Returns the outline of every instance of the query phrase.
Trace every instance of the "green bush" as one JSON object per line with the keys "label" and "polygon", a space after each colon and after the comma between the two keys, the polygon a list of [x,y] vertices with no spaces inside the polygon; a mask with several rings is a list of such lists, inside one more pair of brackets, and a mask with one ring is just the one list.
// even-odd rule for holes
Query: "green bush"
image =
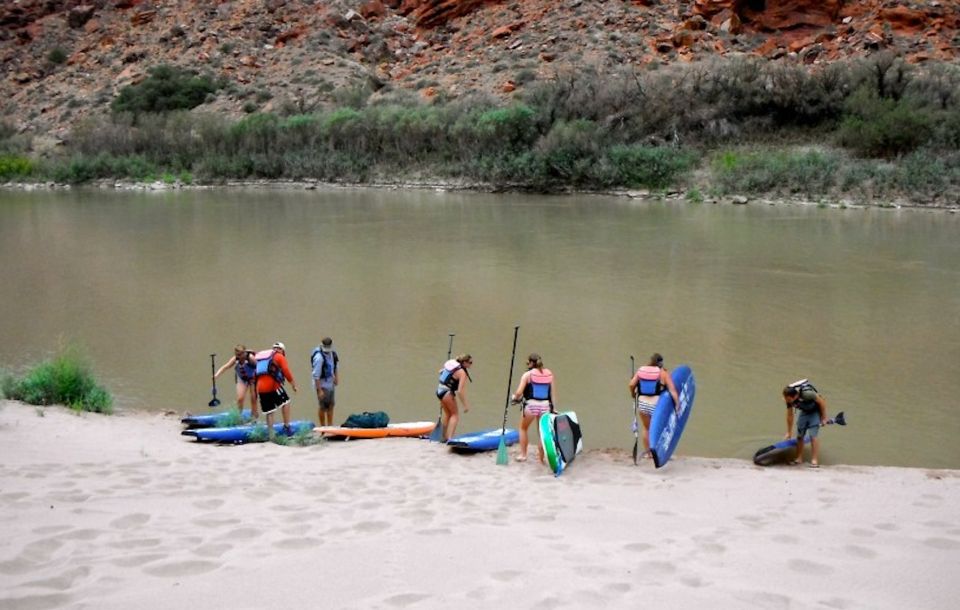
{"label": "green bush", "polygon": [[733,151],[726,151],[716,156],[712,164],[713,178],[723,193],[745,193],[766,192],[815,194],[827,192],[834,184],[840,161],[836,155],[816,151],[798,152],[785,151],[740,153]]}
{"label": "green bush", "polygon": [[176,110],[189,110],[204,103],[208,95],[213,94],[221,87],[208,76],[200,76],[194,71],[167,65],[161,65],[150,69],[149,76],[140,83],[124,87],[110,105],[114,113],[129,112],[135,114],[168,112]]}
{"label": "green bush", "polygon": [[908,99],[881,98],[872,90],[866,87],[862,87],[846,101],[846,115],[841,123],[838,134],[838,142],[861,156],[884,157],[895,157],[912,151],[928,140],[934,130],[934,116],[926,110],[917,107]]}
{"label": "green bush", "polygon": [[692,169],[698,160],[697,155],[690,151],[667,147],[623,146],[618,146],[611,149],[607,156],[618,174],[618,184],[633,187],[665,188],[675,183],[680,175]]}
{"label": "green bush", "polygon": [[59,47],[56,47],[50,51],[47,56],[47,60],[52,64],[57,64],[55,65],[63,64],[67,59],[67,54],[65,50]]}
{"label": "green bush", "polygon": [[34,171],[34,165],[32,161],[25,157],[17,155],[0,155],[0,179],[5,180],[30,176]]}
{"label": "green bush", "polygon": [[53,359],[39,364],[20,377],[9,376],[4,378],[2,386],[4,395],[8,398],[36,405],[62,404],[78,410],[106,413],[112,413],[113,399],[109,392],[97,383],[86,359],[77,348],[68,347]]}

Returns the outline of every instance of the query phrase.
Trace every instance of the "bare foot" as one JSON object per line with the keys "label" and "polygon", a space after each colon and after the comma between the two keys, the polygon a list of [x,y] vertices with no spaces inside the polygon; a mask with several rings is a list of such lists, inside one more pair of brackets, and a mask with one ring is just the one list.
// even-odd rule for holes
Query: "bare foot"
{"label": "bare foot", "polygon": [[516,455],[515,457],[515,461],[520,462],[524,462],[528,459],[526,455]]}

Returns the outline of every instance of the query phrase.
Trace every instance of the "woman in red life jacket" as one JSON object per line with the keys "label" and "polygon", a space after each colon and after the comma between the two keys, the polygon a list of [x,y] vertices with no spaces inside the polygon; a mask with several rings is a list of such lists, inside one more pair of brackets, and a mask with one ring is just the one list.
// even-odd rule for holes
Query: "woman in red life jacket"
{"label": "woman in red life jacket", "polygon": [[[537,420],[545,413],[554,412],[555,391],[553,373],[544,367],[541,356],[536,353],[531,353],[527,361],[528,370],[521,378],[516,391],[511,398],[513,402],[523,402],[519,432],[519,453],[515,458],[518,462],[527,460],[528,440],[528,429],[531,423]],[[538,443],[537,448],[539,460],[543,463],[544,457],[542,445]]]}
{"label": "woman in red life jacket", "polygon": [[468,370],[473,364],[472,357],[468,354],[463,354],[454,359],[447,360],[439,372],[439,384],[437,388],[436,395],[440,402],[445,418],[442,426],[444,443],[454,436],[459,419],[459,413],[457,405],[458,398],[465,414],[470,408],[467,396],[467,386],[471,380]]}
{"label": "woman in red life jacket", "polygon": [[663,367],[663,356],[658,353],[654,353],[647,364],[639,368],[628,384],[631,396],[636,400],[635,404],[640,416],[643,427],[643,442],[645,451],[641,457],[646,458],[650,457],[649,450],[649,427],[652,414],[663,391],[669,391],[674,401],[674,406],[679,405],[679,398],[668,370]]}

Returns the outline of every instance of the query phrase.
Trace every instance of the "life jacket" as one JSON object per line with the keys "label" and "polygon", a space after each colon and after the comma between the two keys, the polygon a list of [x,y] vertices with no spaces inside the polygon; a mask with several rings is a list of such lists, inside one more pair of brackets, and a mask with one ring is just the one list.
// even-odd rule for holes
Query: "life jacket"
{"label": "life jacket", "polygon": [[800,410],[804,413],[811,413],[819,411],[819,406],[817,405],[816,398],[819,394],[816,388],[806,379],[802,379],[790,384],[789,387],[797,389],[799,393],[797,399],[792,406]]}
{"label": "life jacket", "polygon": [[551,390],[554,377],[551,371],[545,368],[541,370],[536,368],[531,369],[527,384],[524,390],[524,398],[528,400],[532,399],[552,401],[552,394]]}
{"label": "life jacket", "polygon": [[646,365],[640,367],[637,372],[638,383],[637,386],[637,394],[644,396],[656,396],[663,392],[665,387],[661,380],[661,375],[662,369],[659,367]]}
{"label": "life jacket", "polygon": [[329,352],[324,352],[318,345],[311,354],[311,364],[313,377],[317,379],[331,379],[337,370],[339,359],[337,352],[334,349]]}
{"label": "life jacket", "polygon": [[274,361],[274,356],[276,352],[272,349],[268,349],[255,353],[256,365],[256,376],[268,375],[272,377],[280,384],[284,383],[285,379],[279,366]]}
{"label": "life jacket", "polygon": [[439,376],[439,381],[440,385],[448,387],[451,391],[456,392],[459,386],[459,379],[455,378],[455,373],[463,368],[461,363],[454,359],[452,359],[445,362]]}
{"label": "life jacket", "polygon": [[245,352],[243,358],[244,359],[237,359],[235,366],[235,372],[238,379],[246,383],[253,381],[256,376],[256,365],[249,362],[249,352]]}

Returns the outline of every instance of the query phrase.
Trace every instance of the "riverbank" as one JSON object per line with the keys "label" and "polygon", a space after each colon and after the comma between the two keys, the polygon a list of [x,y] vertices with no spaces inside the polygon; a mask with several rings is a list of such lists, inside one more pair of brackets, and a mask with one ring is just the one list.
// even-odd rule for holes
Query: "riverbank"
{"label": "riverbank", "polygon": [[[301,190],[371,189],[378,190],[425,190],[442,192],[510,193],[531,191],[520,185],[497,185],[456,180],[398,181],[383,181],[359,183],[345,182],[327,182],[316,180],[258,180],[232,180],[207,184],[160,180],[144,181],[100,180],[84,185],[50,182],[12,182],[0,183],[0,189],[10,191],[60,191],[76,189],[98,189],[137,192],[165,192],[226,189]],[[666,201],[685,201],[692,204],[717,205],[793,205],[848,210],[889,209],[894,210],[904,209],[942,211],[952,214],[960,213],[960,201],[920,202],[901,197],[889,200],[872,202],[845,197],[839,198],[779,195],[775,194],[729,195],[704,195],[705,187],[678,188],[656,191],[644,189],[612,189],[606,190],[564,189],[553,193],[560,196],[606,196],[627,198],[643,202]]]}
{"label": "riverbank", "polygon": [[0,560],[1,607],[70,608],[253,607],[304,600],[339,607],[549,606],[598,604],[627,608],[645,599],[679,608],[716,607],[952,608],[960,590],[951,567],[960,555],[960,531],[953,516],[960,498],[959,471],[877,467],[759,468],[744,461],[677,456],[665,469],[635,468],[625,451],[588,451],[558,480],[536,463],[496,466],[493,454],[460,457],[428,442],[409,439],[333,443],[298,449],[267,444],[233,447],[202,446],[180,436],[177,416],[156,414],[78,415],[57,407],[42,409],[7,401],[0,404],[0,438],[7,456],[0,468],[0,517],[8,525]]}

